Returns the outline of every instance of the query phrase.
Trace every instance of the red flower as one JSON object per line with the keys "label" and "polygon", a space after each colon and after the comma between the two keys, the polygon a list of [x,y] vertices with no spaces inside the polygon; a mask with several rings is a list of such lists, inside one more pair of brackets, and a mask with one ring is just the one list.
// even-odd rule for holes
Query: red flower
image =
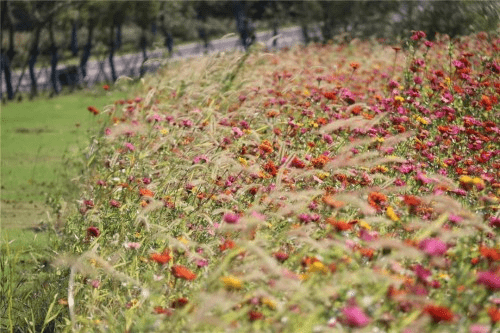
{"label": "red flower", "polygon": [[158,306],[154,308],[154,313],[159,314],[164,314],[168,316],[172,315],[173,314],[172,310],[168,309],[169,308],[164,308],[160,306]]}
{"label": "red flower", "polygon": [[434,322],[437,323],[443,321],[449,322],[452,321],[454,316],[452,312],[447,307],[441,306],[429,305],[424,308],[423,312],[429,314]]}
{"label": "red flower", "polygon": [[100,230],[96,227],[95,227],[92,226],[87,229],[87,236],[90,237],[98,237],[100,234]]}
{"label": "red flower", "polygon": [[500,310],[496,308],[492,307],[487,310],[489,311],[487,311],[492,323],[494,324],[500,322]]}
{"label": "red flower", "polygon": [[184,297],[180,297],[172,303],[172,307],[175,308],[181,308],[185,306],[188,302],[188,299]]}
{"label": "red flower", "polygon": [[176,278],[180,278],[191,281],[192,279],[193,281],[196,277],[196,274],[194,273],[184,266],[180,265],[174,265],[172,268],[172,273]]}
{"label": "red flower", "polygon": [[250,310],[248,314],[249,316],[249,320],[251,321],[260,320],[258,319],[263,319],[264,315],[260,312],[254,310]]}
{"label": "red flower", "polygon": [[100,111],[96,108],[94,106],[90,106],[86,109],[90,112],[95,115],[98,115]]}
{"label": "red flower", "polygon": [[335,100],[337,96],[336,95],[334,92],[327,92],[323,93],[323,96],[329,100]]}
{"label": "red flower", "polygon": [[274,257],[280,262],[283,262],[287,260],[289,256],[287,253],[280,251],[274,253]]}
{"label": "red flower", "polygon": [[291,162],[291,164],[293,167],[301,169],[305,167],[305,163],[301,160],[296,157],[295,156]]}
{"label": "red flower", "polygon": [[108,91],[110,89],[109,85],[105,84],[107,85],[103,85],[103,89],[106,91]]}
{"label": "red flower", "polygon": [[223,244],[219,245],[219,246],[220,251],[225,251],[227,249],[231,249],[235,247],[235,245],[234,241],[227,239],[226,239]]}
{"label": "red flower", "polygon": [[169,254],[169,252],[165,250],[163,253],[154,253],[150,255],[150,259],[156,262],[161,265],[163,265],[170,261],[171,257]]}

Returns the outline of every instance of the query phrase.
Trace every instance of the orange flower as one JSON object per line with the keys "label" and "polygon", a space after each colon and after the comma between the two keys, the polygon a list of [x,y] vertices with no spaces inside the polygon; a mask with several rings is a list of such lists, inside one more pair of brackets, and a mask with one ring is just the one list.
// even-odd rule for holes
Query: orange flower
{"label": "orange flower", "polygon": [[139,190],[141,196],[148,197],[153,197],[154,195],[154,193],[150,190],[144,188]]}
{"label": "orange flower", "polygon": [[259,149],[263,151],[265,153],[271,153],[273,152],[273,148],[271,142],[267,140],[263,140],[261,144],[259,145]]}
{"label": "orange flower", "polygon": [[165,250],[163,253],[154,253],[150,255],[150,259],[156,262],[161,265],[163,265],[170,261],[171,257],[169,254],[169,252]]}
{"label": "orange flower", "polygon": [[311,162],[315,168],[320,169],[322,169],[329,160],[329,158],[328,157],[324,155],[320,155],[319,157],[315,158],[313,158]]}
{"label": "orange flower", "polygon": [[180,265],[174,265],[172,268],[172,273],[176,278],[180,278],[191,281],[192,279],[193,281],[196,277],[196,274],[194,273],[184,266]]}
{"label": "orange flower", "polygon": [[387,198],[384,194],[377,192],[371,192],[368,197],[368,201],[370,205],[371,206],[375,208],[379,211],[382,210],[382,206],[386,203],[387,199]]}
{"label": "orange flower", "polygon": [[480,250],[480,252],[482,256],[490,261],[500,261],[500,251],[496,250],[495,248],[481,247]]}
{"label": "orange flower", "polygon": [[352,229],[353,227],[352,225],[344,221],[338,220],[336,220],[332,217],[326,219],[326,222],[331,225],[338,231],[348,231]]}
{"label": "orange flower", "polygon": [[340,208],[344,206],[345,204],[344,202],[340,201],[336,201],[333,197],[329,195],[325,195],[324,197],[323,195],[322,201],[329,206],[333,208]]}
{"label": "orange flower", "polygon": [[350,67],[354,70],[358,69],[360,65],[359,63],[355,62],[351,62],[350,65]]}
{"label": "orange flower", "polygon": [[267,163],[263,165],[263,169],[274,177],[275,176],[277,175],[278,171],[278,170],[273,161],[268,161]]}
{"label": "orange flower", "polygon": [[492,323],[496,323],[500,322],[500,310],[496,308],[492,307],[487,310],[489,311],[487,311]]}

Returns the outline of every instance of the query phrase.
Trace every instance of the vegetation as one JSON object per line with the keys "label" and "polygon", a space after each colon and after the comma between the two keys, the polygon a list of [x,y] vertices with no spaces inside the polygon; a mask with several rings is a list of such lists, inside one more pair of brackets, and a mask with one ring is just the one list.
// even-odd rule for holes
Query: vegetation
{"label": "vegetation", "polygon": [[[43,276],[46,286],[31,313],[13,311],[13,305],[23,301],[11,296],[2,305],[2,328],[26,331],[22,318],[33,318],[28,326],[35,332],[44,326],[59,331],[158,331],[324,331],[377,330],[386,331],[496,331],[499,319],[500,249],[496,241],[500,229],[498,144],[499,86],[498,31],[451,39],[438,33],[431,42],[423,31],[415,31],[405,43],[391,46],[372,40],[310,45],[269,53],[255,45],[248,53],[233,52],[170,64],[155,75],[146,77],[134,95],[104,110],[88,109],[102,127],[82,154],[83,174],[78,178],[79,196],[74,204],[56,196],[53,207],[66,223],[51,231],[56,235],[49,270]],[[2,264],[11,270],[15,262]]]}
{"label": "vegetation", "polygon": [[425,2],[403,1],[166,1],[119,1],[109,2],[96,0],[78,1],[67,0],[63,1],[28,1],[2,2],[1,36],[3,68],[8,99],[13,99],[15,90],[10,81],[12,68],[29,70],[33,95],[37,95],[37,81],[34,69],[37,64],[50,64],[52,88],[55,94],[60,90],[57,74],[57,65],[61,60],[68,64],[77,62],[80,73],[86,77],[86,65],[90,57],[107,58],[112,69],[112,81],[116,80],[114,65],[114,54],[141,51],[145,62],[148,57],[147,52],[155,48],[167,47],[172,55],[173,46],[186,41],[202,40],[206,48],[210,39],[237,32],[247,48],[247,38],[253,29],[271,29],[278,35],[280,27],[293,24],[301,26],[306,44],[311,41],[326,43],[339,36],[345,39],[376,37],[393,42],[409,34],[412,29],[426,31],[431,41],[437,33],[445,33],[453,37],[470,33],[495,29],[499,22],[499,1],[429,1]]}

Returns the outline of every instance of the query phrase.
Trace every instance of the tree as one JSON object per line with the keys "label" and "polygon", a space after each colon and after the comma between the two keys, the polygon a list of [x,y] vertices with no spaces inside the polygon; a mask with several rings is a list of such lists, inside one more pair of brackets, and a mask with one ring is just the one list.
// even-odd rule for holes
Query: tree
{"label": "tree", "polygon": [[11,72],[10,65],[15,55],[14,44],[14,19],[12,13],[11,7],[11,3],[4,1],[1,4],[1,17],[0,40],[2,40],[4,28],[9,30],[9,47],[6,51],[2,46],[0,62],[1,64],[1,71],[4,73],[7,92],[7,99],[12,100],[14,96],[11,79]]}
{"label": "tree", "polygon": [[141,31],[139,44],[143,54],[143,61],[141,67],[140,72],[141,78],[144,73],[144,64],[147,60],[148,31],[149,27],[151,27],[151,23],[155,21],[159,13],[160,9],[160,3],[156,1],[133,1],[133,11],[134,15],[133,19],[136,25],[140,27]]}

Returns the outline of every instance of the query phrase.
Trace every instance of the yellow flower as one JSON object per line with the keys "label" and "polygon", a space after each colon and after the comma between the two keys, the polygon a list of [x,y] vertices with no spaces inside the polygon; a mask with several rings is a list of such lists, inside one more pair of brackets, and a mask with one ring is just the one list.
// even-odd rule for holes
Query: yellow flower
{"label": "yellow flower", "polygon": [[447,85],[450,85],[451,84],[451,80],[450,77],[446,77],[444,80]]}
{"label": "yellow flower", "polygon": [[95,259],[91,258],[90,260],[89,258],[89,262],[91,266],[96,267],[97,265],[97,263]]}
{"label": "yellow flower", "polygon": [[366,221],[363,220],[359,221],[360,228],[361,227],[367,230],[371,230],[371,227]]}
{"label": "yellow flower", "polygon": [[399,218],[391,206],[388,206],[386,210],[386,214],[393,222],[399,221]]}
{"label": "yellow flower", "polygon": [[310,265],[308,269],[308,273],[321,272],[325,275],[328,271],[327,267],[322,263],[320,261],[316,261]]}
{"label": "yellow flower", "polygon": [[325,172],[321,172],[317,174],[317,177],[322,180],[326,179],[325,178],[329,176],[329,173]]}
{"label": "yellow flower", "polygon": [[484,182],[481,178],[477,177],[475,177],[472,179],[472,183],[475,185],[480,185],[484,186]]}
{"label": "yellow flower", "polygon": [[386,140],[382,137],[377,137],[376,141],[380,143],[382,143]]}
{"label": "yellow flower", "polygon": [[164,135],[168,134],[168,129],[164,128],[160,130],[160,132],[163,136]]}
{"label": "yellow flower", "polygon": [[394,97],[394,100],[402,103],[403,101],[404,103],[404,98],[398,95]]}
{"label": "yellow flower", "polygon": [[308,89],[304,89],[303,94],[305,96],[310,96],[310,91]]}
{"label": "yellow flower", "polygon": [[265,297],[264,296],[261,300],[262,304],[266,305],[267,306],[271,309],[276,309],[276,303],[270,299]]}
{"label": "yellow flower", "polygon": [[246,166],[248,165],[247,160],[241,157],[238,157],[238,160],[241,165]]}
{"label": "yellow flower", "polygon": [[304,281],[308,279],[309,277],[309,275],[305,273],[303,274],[299,274],[299,276],[298,276],[301,281]]}
{"label": "yellow flower", "polygon": [[425,119],[419,116],[416,118],[417,121],[425,125],[427,125],[429,122]]}
{"label": "yellow flower", "polygon": [[188,240],[184,237],[183,236],[179,236],[178,238],[177,236],[177,240],[178,240],[182,243],[186,245],[188,244]]}
{"label": "yellow flower", "polygon": [[242,287],[242,281],[234,276],[230,275],[231,276],[221,277],[221,280],[224,284],[227,289],[241,289]]}
{"label": "yellow flower", "polygon": [[473,179],[469,176],[465,175],[461,175],[463,176],[460,176],[459,181],[462,183],[468,184],[473,182]]}

